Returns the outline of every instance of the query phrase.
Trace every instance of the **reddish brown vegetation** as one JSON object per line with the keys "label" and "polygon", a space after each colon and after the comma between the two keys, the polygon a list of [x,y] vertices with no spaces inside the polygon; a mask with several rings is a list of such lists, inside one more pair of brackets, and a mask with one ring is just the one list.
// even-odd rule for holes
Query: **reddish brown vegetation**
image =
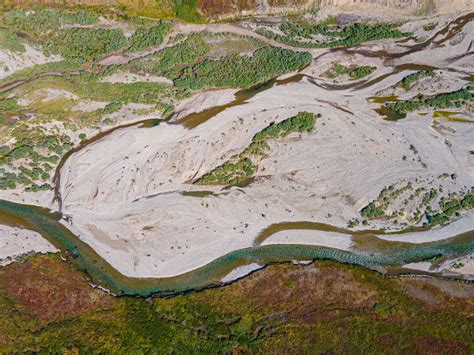
{"label": "reddish brown vegetation", "polygon": [[72,269],[72,266],[62,262],[58,259],[33,257],[27,261],[9,266],[8,272],[0,271],[0,292],[3,292],[23,310],[42,320],[58,320],[73,317],[93,309],[109,306],[112,300],[102,292],[92,288],[78,272]]}
{"label": "reddish brown vegetation", "polygon": [[274,311],[287,313],[287,318],[304,323],[312,323],[319,320],[338,318],[343,316],[360,312],[369,312],[376,302],[376,292],[358,281],[349,271],[331,265],[323,263],[307,267],[273,267],[263,272],[257,273],[233,286],[235,296],[222,301],[222,306],[228,307],[227,311],[231,311],[235,306],[233,300],[248,302],[250,307],[255,309],[270,308]]}
{"label": "reddish brown vegetation", "polygon": [[238,13],[245,10],[255,10],[258,5],[258,0],[201,0],[199,3],[199,8],[206,16],[211,17],[220,15]]}

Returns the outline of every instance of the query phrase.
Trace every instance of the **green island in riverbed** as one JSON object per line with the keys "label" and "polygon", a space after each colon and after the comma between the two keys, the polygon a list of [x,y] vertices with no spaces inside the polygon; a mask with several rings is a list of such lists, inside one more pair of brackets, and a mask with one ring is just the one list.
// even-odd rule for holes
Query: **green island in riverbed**
{"label": "green island in riverbed", "polygon": [[217,184],[233,185],[251,177],[256,172],[256,165],[251,158],[261,159],[270,148],[267,142],[271,138],[276,139],[284,137],[291,133],[307,133],[313,130],[316,120],[317,114],[306,112],[299,112],[296,116],[286,119],[281,122],[271,125],[254,135],[251,143],[244,151],[200,178],[193,183],[200,185]]}

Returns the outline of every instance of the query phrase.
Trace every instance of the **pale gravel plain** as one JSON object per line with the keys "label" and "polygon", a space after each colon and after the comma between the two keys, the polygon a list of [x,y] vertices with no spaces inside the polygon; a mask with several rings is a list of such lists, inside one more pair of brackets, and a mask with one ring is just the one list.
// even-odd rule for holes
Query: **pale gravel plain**
{"label": "pale gravel plain", "polygon": [[[394,84],[413,71],[408,70],[392,75],[370,86],[324,89],[325,84],[334,84],[319,77],[334,61],[378,66],[368,81],[393,71],[392,65],[415,62],[423,63],[426,59],[442,69],[448,65],[441,53],[451,56],[467,51],[470,40],[465,40],[442,51],[428,47],[424,51],[386,63],[382,59],[366,57],[355,52],[350,56],[341,51],[328,52],[303,71],[308,75],[299,82],[275,86],[249,99],[245,104],[229,108],[192,130],[172,122],[148,129],[129,128],[117,131],[74,155],[67,161],[62,171],[61,190],[65,215],[70,216],[73,230],[124,275],[136,277],[161,277],[177,275],[200,267],[231,251],[252,246],[255,238],[261,230],[274,223],[293,221],[314,221],[344,227],[349,219],[360,217],[359,210],[378,195],[381,189],[402,179],[410,181],[420,177],[434,178],[446,172],[458,174],[456,181],[450,188],[454,190],[472,186],[474,182],[473,157],[468,154],[474,139],[474,128],[471,124],[443,121],[435,128],[432,124],[431,112],[424,116],[413,113],[403,120],[396,122],[385,121],[372,110],[380,106],[366,99]],[[250,143],[252,136],[272,122],[280,122],[300,111],[322,113],[313,133],[298,135],[294,134],[270,143],[271,153],[259,162],[255,181],[244,188],[236,187],[224,190],[217,186],[197,186],[189,183],[240,152]],[[272,237],[275,243],[290,243],[284,236],[294,237],[294,243],[305,243],[345,249],[350,248],[350,239],[345,237],[322,239],[321,232],[281,232]],[[468,213],[445,231],[441,229],[430,234],[414,234],[409,241],[413,243],[449,237],[472,228],[472,213]],[[456,90],[465,71],[473,71],[464,65],[463,72],[446,75],[445,89]],[[387,48],[394,52],[398,50],[393,40],[366,45],[363,49]],[[182,191],[210,190],[216,193],[205,197],[183,196]],[[218,104],[229,101],[229,93],[220,101],[220,91],[207,93],[205,97]],[[182,111],[201,110],[194,97]],[[467,26],[468,38],[473,32],[472,26]]]}
{"label": "pale gravel plain", "polygon": [[38,233],[31,231],[8,226],[4,225],[0,225],[0,266],[4,266],[13,262],[20,257],[32,253],[54,253],[59,251]]}

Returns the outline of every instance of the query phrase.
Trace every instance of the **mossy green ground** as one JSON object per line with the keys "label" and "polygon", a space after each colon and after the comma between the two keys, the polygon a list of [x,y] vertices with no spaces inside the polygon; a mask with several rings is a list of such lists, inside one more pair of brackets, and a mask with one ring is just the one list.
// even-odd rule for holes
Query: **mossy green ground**
{"label": "mossy green ground", "polygon": [[92,351],[130,353],[218,353],[222,352],[309,353],[445,353],[470,354],[474,349],[474,321],[474,285],[434,279],[392,279],[362,268],[324,261],[309,266],[275,265],[229,286],[187,294],[168,299],[115,298],[91,287],[83,275],[74,270],[72,265],[53,255],[49,256],[36,256],[0,269],[0,351],[5,352],[37,351],[42,352]]}

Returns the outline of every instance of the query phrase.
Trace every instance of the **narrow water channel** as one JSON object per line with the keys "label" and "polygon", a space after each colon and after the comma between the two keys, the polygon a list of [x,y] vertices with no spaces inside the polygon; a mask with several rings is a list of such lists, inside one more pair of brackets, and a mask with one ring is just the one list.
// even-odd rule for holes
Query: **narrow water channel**
{"label": "narrow water channel", "polygon": [[[60,223],[60,213],[50,213],[47,209],[0,200],[0,223],[36,231],[42,235],[64,253],[68,253],[78,269],[90,275],[91,282],[107,288],[117,295],[136,295],[145,297],[155,294],[165,295],[185,292],[191,290],[202,289],[220,283],[221,279],[236,267],[250,263],[256,263],[263,265],[273,262],[281,262],[295,260],[327,259],[372,268],[390,266],[397,266],[441,256],[452,258],[474,252],[474,231],[437,242],[416,244],[394,242],[382,240],[373,236],[373,231],[360,231],[356,233],[368,243],[357,243],[362,246],[348,252],[330,248],[305,245],[272,245],[251,247],[235,251],[221,257],[204,266],[192,271],[175,277],[161,278],[139,278],[127,277],[121,274],[91,248]],[[315,224],[312,229],[319,230],[336,229],[336,227],[319,226]]]}

